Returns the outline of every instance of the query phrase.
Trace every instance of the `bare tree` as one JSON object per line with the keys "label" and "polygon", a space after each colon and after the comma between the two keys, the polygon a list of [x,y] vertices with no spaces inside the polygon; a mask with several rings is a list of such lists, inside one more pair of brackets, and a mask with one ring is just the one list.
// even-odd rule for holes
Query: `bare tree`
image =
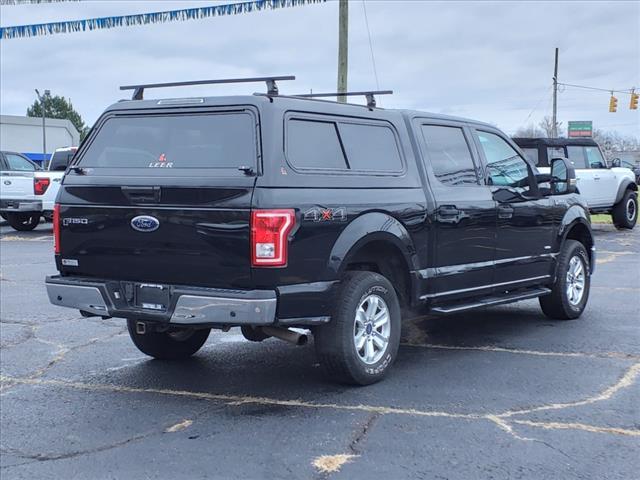
{"label": "bare tree", "polygon": [[640,150],[640,140],[638,137],[630,136],[624,136],[616,131],[606,131],[598,129],[594,129],[593,134],[593,139],[599,144],[607,159],[610,159],[614,157],[616,152],[629,151],[635,151]]}
{"label": "bare tree", "polygon": [[[544,136],[549,138],[553,137],[553,131],[554,131],[552,118],[546,115],[543,119],[538,125],[543,132],[544,132]],[[556,128],[559,133],[561,130],[562,122],[556,122]]]}
{"label": "bare tree", "polygon": [[536,138],[545,136],[545,132],[541,129],[532,124],[528,124],[530,125],[519,127],[515,132],[513,136],[519,138]]}

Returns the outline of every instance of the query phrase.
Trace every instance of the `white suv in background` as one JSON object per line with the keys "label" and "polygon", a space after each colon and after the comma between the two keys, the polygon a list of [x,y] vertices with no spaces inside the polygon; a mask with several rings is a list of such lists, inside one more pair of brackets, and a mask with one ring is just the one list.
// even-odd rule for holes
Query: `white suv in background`
{"label": "white suv in background", "polygon": [[637,194],[638,188],[634,172],[627,168],[615,167],[609,167],[597,143],[590,138],[514,138],[515,143],[521,148],[526,157],[536,165],[541,173],[550,173],[549,165],[552,159],[560,157],[568,158],[574,166],[576,175],[578,191],[588,204],[591,213],[602,213],[611,214],[615,226],[620,229],[631,229],[635,226],[638,216],[638,203]]}

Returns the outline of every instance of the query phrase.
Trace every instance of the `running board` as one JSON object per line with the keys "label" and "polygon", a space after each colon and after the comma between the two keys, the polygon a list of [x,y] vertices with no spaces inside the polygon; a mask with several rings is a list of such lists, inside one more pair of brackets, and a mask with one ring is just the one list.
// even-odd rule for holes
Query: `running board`
{"label": "running board", "polygon": [[540,287],[540,288],[531,289],[524,291],[516,292],[512,292],[504,295],[488,297],[471,303],[460,303],[443,306],[433,307],[431,310],[432,313],[441,314],[450,314],[478,308],[503,304],[534,298],[551,293],[549,288]]}

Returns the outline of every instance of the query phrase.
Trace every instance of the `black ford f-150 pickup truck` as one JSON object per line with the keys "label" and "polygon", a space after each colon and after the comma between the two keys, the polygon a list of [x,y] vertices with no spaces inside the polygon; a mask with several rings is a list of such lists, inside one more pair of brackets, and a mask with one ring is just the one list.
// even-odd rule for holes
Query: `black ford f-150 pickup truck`
{"label": "black ford f-150 pickup truck", "polygon": [[159,359],[181,359],[196,353],[205,342],[211,330],[240,326],[245,337],[256,342],[273,336],[300,343],[307,338],[292,327],[311,330],[320,363],[333,380],[367,385],[382,378],[397,357],[403,308],[441,315],[538,297],[544,314],[557,319],[576,319],[586,307],[595,252],[588,211],[575,190],[574,170],[566,159],[554,159],[550,174],[540,175],[506,134],[486,123],[421,112],[379,109],[370,101],[367,106],[277,94],[273,87],[267,94],[226,97],[144,100],[139,86],[133,100],[116,103],[106,110],[78,151],[61,187],[54,213],[55,261],[60,274],[45,279],[51,303],[81,310],[82,315],[126,318],[133,343],[143,352]]}

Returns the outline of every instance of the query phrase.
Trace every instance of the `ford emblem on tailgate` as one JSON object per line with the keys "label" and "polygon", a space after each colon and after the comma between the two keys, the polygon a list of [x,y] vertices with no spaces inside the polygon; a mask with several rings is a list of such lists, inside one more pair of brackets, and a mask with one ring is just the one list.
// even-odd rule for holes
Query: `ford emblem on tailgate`
{"label": "ford emblem on tailgate", "polygon": [[133,229],[142,232],[152,232],[158,229],[160,225],[159,220],[152,216],[143,215],[133,218],[130,223]]}

